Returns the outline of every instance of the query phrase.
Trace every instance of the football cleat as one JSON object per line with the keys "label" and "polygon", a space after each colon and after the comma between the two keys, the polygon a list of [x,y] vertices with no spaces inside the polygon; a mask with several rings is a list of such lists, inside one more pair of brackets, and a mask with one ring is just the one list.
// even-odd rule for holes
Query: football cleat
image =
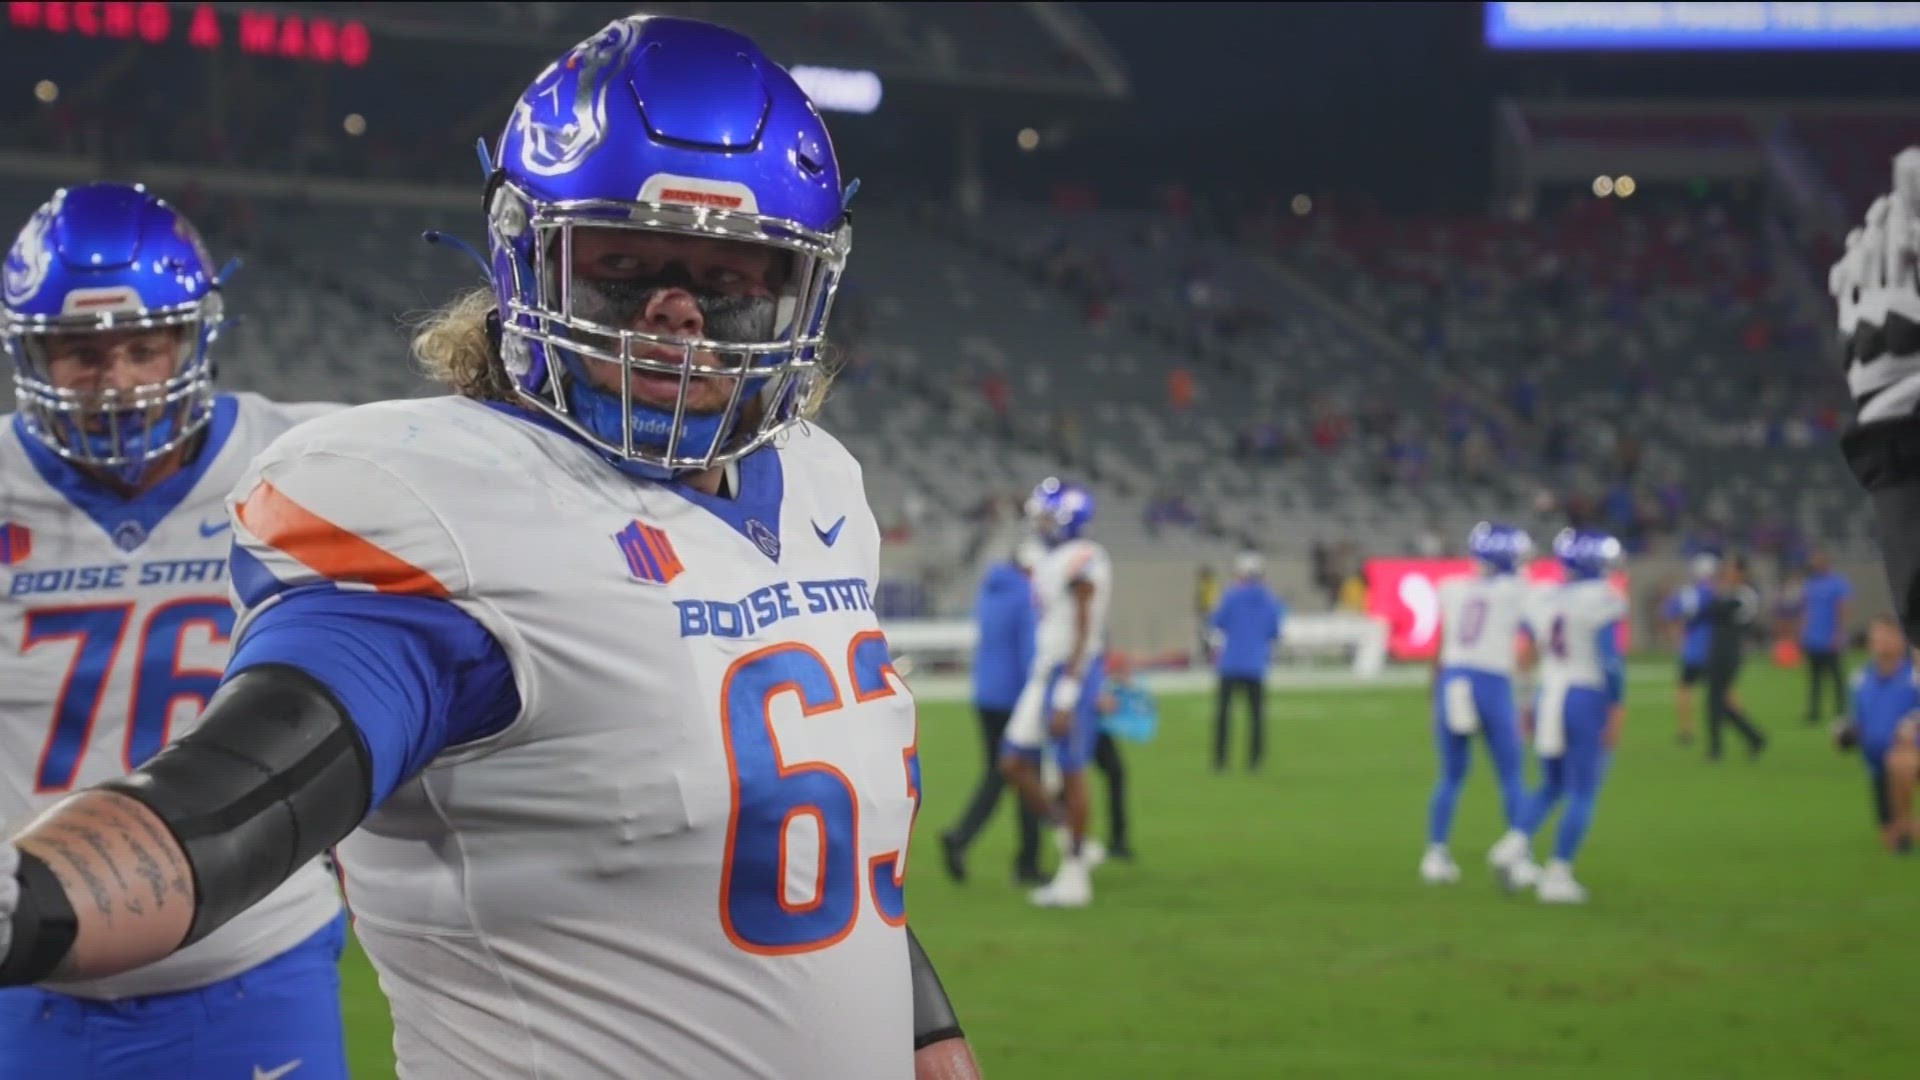
{"label": "football cleat", "polygon": [[1457,865],[1444,850],[1428,851],[1420,863],[1420,875],[1423,882],[1429,885],[1447,885],[1457,883],[1462,875]]}
{"label": "football cleat", "polygon": [[1090,905],[1092,898],[1090,875],[1085,867],[1073,861],[1069,861],[1062,864],[1051,882],[1030,894],[1030,900],[1035,906],[1051,908],[1082,908]]}
{"label": "football cleat", "polygon": [[1574,879],[1570,867],[1557,861],[1548,867],[1540,877],[1537,889],[1538,898],[1543,904],[1585,904],[1588,898],[1586,890]]}

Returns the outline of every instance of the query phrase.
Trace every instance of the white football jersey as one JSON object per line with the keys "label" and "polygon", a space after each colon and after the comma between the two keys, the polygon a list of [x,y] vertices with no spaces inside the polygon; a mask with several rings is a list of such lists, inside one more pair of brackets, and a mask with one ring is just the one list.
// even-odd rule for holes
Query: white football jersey
{"label": "white football jersey", "polygon": [[[239,541],[285,584],[321,582],[447,598],[484,626],[508,655],[523,708],[504,732],[446,751],[393,793],[337,850],[357,932],[391,1003],[401,1077],[571,1080],[658,1077],[911,1080],[912,992],[905,933],[904,862],[919,792],[915,705],[892,667],[871,603],[880,543],[857,463],[833,437],[807,424],[741,462],[738,499],[706,497],[626,477],[566,434],[482,403],[442,398],[366,405],[307,426],[262,457],[233,498],[271,500],[314,529],[259,536],[243,509]],[[315,546],[318,533],[351,540]]]}
{"label": "white football jersey", "polygon": [[1081,660],[1088,660],[1104,651],[1112,587],[1112,566],[1105,548],[1090,539],[1072,539],[1053,547],[1036,563],[1032,577],[1038,617],[1035,645],[1034,671],[1041,674],[1071,657],[1077,631],[1077,606],[1070,587],[1077,581],[1085,581],[1093,587],[1089,605],[1088,643]]}
{"label": "white football jersey", "polygon": [[1580,687],[1604,689],[1606,684],[1599,653],[1598,636],[1601,629],[1611,623],[1626,618],[1629,609],[1626,599],[1604,578],[1568,582],[1540,592],[1529,619],[1540,656],[1538,677],[1543,689]]}
{"label": "white football jersey", "polygon": [[[225,576],[232,534],[223,499],[254,456],[293,425],[339,406],[276,404],[254,394],[219,395],[201,453],[192,465],[135,500],[124,500],[88,483],[28,435],[16,416],[0,417],[0,582],[7,586],[0,603],[0,812],[9,832],[67,793],[125,774],[196,724],[224,669],[235,619]],[[108,979],[47,985],[63,993],[106,999],[179,991],[226,979],[268,960],[312,935],[340,912],[337,887],[317,862],[303,869],[257,905],[204,939],[158,963]]]}
{"label": "white football jersey", "polygon": [[1534,587],[1518,574],[1469,574],[1443,579],[1437,589],[1441,623],[1440,665],[1445,668],[1463,668],[1511,677],[1516,664],[1516,635],[1525,621]]}

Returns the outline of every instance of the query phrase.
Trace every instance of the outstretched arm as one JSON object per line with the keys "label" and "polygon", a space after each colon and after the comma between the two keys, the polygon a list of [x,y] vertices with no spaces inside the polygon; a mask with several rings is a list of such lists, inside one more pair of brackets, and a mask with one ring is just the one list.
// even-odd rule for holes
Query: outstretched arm
{"label": "outstretched arm", "polygon": [[928,957],[909,926],[907,933],[914,997],[915,1080],[979,1080],[981,1075],[947,995]]}
{"label": "outstretched arm", "polygon": [[307,862],[347,835],[369,811],[446,747],[491,735],[518,716],[520,699],[506,657],[489,633],[457,606],[439,599],[318,589],[291,591],[246,624],[223,684],[195,730],[125,777],[75,795],[42,814],[16,841],[18,870],[0,879],[0,945],[0,985],[110,975],[152,962],[204,937],[270,893]]}
{"label": "outstretched arm", "polygon": [[16,838],[15,903],[1,940],[0,984],[17,985],[53,978],[97,978],[141,967],[203,937],[275,889],[298,868],[349,832],[364,815],[371,791],[366,747],[332,695],[310,675],[277,666],[245,672],[216,693],[199,728],[126,777],[77,794],[49,809]]}

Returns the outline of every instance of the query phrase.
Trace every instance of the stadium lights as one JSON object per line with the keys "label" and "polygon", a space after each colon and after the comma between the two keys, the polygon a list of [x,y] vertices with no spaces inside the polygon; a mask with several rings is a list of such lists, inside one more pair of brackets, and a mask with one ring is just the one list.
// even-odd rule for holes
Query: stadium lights
{"label": "stadium lights", "polygon": [[1622,175],[1614,180],[1614,193],[1621,198],[1631,197],[1637,189],[1637,183],[1631,175]]}
{"label": "stadium lights", "polygon": [[1313,202],[1310,196],[1301,192],[1293,197],[1290,204],[1292,211],[1296,216],[1306,216],[1312,212]]}
{"label": "stadium lights", "polygon": [[1036,129],[1028,127],[1020,130],[1017,136],[1017,144],[1021,150],[1031,152],[1039,146],[1040,136]]}
{"label": "stadium lights", "polygon": [[884,95],[880,78],[872,71],[798,65],[790,69],[790,74],[817,107],[823,110],[869,115],[877,109]]}
{"label": "stadium lights", "polygon": [[1612,178],[1602,175],[1595,178],[1592,183],[1591,187],[1594,195],[1603,198],[1610,196],[1614,191],[1614,183]]}
{"label": "stadium lights", "polygon": [[343,121],[343,129],[348,136],[357,137],[364,135],[367,129],[367,122],[363,115],[356,112],[348,114]]}
{"label": "stadium lights", "polygon": [[59,88],[52,80],[43,79],[36,83],[33,91],[35,99],[43,104],[51,104],[58,100]]}

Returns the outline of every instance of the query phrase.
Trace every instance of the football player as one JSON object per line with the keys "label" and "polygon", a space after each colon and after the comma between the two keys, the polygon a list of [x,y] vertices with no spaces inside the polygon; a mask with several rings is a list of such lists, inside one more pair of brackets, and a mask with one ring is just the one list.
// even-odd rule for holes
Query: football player
{"label": "football player", "polygon": [[[94,976],[158,959],[218,928],[336,840],[357,932],[391,1002],[401,1075],[512,1077],[971,1077],[978,1074],[939,981],[906,924],[905,859],[920,788],[914,701],[893,668],[871,604],[880,539],[856,462],[830,434],[806,422],[824,387],[825,325],[852,240],[841,176],[823,120],[792,78],[745,37],[705,22],[638,16],[618,19],[549,66],[525,92],[490,155],[485,200],[492,289],[456,301],[418,333],[415,351],[456,395],[367,406],[311,422],[263,455],[233,489],[232,587],[243,608],[232,662],[200,728],[125,779],[83,792],[0,851],[18,888],[0,982]],[[190,902],[141,906],[139,867],[150,860],[191,880]],[[87,823],[103,830],[102,846],[63,857],[53,841]]]}
{"label": "football player", "polygon": [[1682,746],[1692,745],[1696,731],[1693,687],[1703,679],[1712,628],[1703,615],[1713,595],[1713,583],[1719,569],[1719,559],[1711,553],[1702,552],[1694,556],[1689,563],[1691,581],[1673,594],[1662,608],[1664,618],[1681,629],[1680,665],[1675,692],[1675,704],[1678,743]]}
{"label": "football player", "polygon": [[[1106,857],[1105,845],[1089,836],[1090,801],[1085,771],[1093,756],[1099,732],[1098,704],[1104,677],[1104,655],[1112,576],[1110,560],[1103,546],[1081,536],[1096,514],[1094,497],[1085,487],[1050,477],[1036,487],[1026,506],[1029,518],[1048,549],[1032,571],[1038,618],[1033,666],[1006,730],[1002,767],[1029,807],[1054,823],[1062,854],[1053,880],[1030,895],[1039,906],[1082,907],[1092,902],[1091,873]],[[1048,799],[1042,777],[1042,754],[1050,749],[1063,783],[1061,804]]]}
{"label": "football player", "polygon": [[[278,405],[255,395],[215,392],[210,351],[222,325],[220,281],[196,230],[178,211],[137,185],[98,183],[59,190],[35,212],[10,248],[4,266],[4,342],[12,362],[18,411],[0,425],[0,722],[0,817],[16,828],[69,793],[136,769],[176,736],[189,736],[219,681],[235,622],[225,565],[232,539],[224,499],[256,454],[293,425],[334,406]],[[8,965],[41,985],[0,990],[0,1075],[115,1078],[276,1076],[296,1067],[301,1077],[346,1077],[336,971],[345,931],[337,886],[310,854],[292,863],[249,911],[141,970]],[[194,905],[192,868],[169,853],[109,869],[101,859],[127,825],[81,802],[36,833],[36,892],[50,885],[49,874],[84,887],[75,897],[89,919],[175,918]]]}
{"label": "football player", "polygon": [[1495,769],[1508,829],[1488,854],[1495,870],[1525,881],[1532,877],[1520,818],[1525,801],[1524,758],[1514,703],[1513,674],[1531,588],[1522,574],[1533,545],[1526,532],[1514,526],[1481,522],[1469,535],[1467,547],[1479,566],[1476,573],[1444,579],[1437,588],[1442,632],[1432,691],[1434,732],[1441,770],[1429,807],[1428,845],[1420,866],[1421,879],[1428,884],[1452,884],[1461,877],[1448,845],[1459,796],[1470,765],[1472,736],[1482,734]]}
{"label": "football player", "polygon": [[[1536,640],[1540,642],[1539,685],[1534,727],[1535,750],[1544,770],[1543,785],[1531,795],[1524,813],[1524,830],[1530,837],[1564,797],[1566,804],[1549,864],[1538,877],[1538,897],[1543,903],[1585,903],[1586,891],[1573,876],[1573,862],[1592,823],[1599,792],[1623,725],[1625,673],[1618,635],[1627,616],[1627,602],[1606,576],[1622,554],[1618,540],[1598,532],[1568,529],[1555,536],[1554,549],[1569,579],[1539,596],[1529,617]],[[1525,880],[1509,879],[1510,887],[1524,887]]]}

